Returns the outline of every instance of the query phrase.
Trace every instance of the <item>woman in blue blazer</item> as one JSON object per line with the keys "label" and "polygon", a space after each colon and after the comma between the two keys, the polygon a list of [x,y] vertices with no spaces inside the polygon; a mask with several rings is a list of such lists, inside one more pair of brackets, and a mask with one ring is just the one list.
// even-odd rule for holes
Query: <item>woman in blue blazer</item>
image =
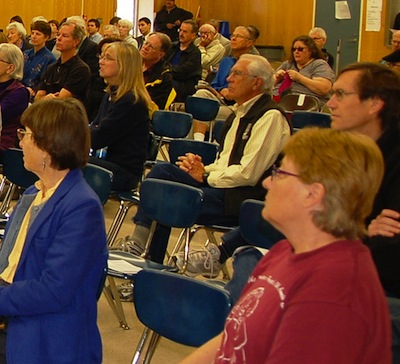
{"label": "woman in blue blazer", "polygon": [[0,362],[15,363],[45,364],[50,363],[101,363],[102,357],[101,339],[97,325],[97,292],[107,261],[106,237],[102,207],[96,195],[83,179],[81,168],[87,163],[90,147],[88,123],[85,110],[80,102],[75,99],[50,99],[35,103],[24,113],[21,121],[25,128],[17,130],[23,152],[25,168],[36,174],[40,180],[28,188],[15,208],[8,223],[0,252],[0,313],[3,317],[3,327],[0,331],[0,347],[3,357]]}

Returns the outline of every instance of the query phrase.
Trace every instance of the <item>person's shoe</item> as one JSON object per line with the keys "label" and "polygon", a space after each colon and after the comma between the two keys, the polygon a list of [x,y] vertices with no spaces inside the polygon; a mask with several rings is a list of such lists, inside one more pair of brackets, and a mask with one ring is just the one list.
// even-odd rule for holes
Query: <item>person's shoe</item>
{"label": "person's shoe", "polygon": [[144,252],[144,247],[143,247],[135,241],[134,242],[130,236],[126,236],[126,237],[118,239],[115,244],[112,248],[114,250],[118,250],[131,253],[132,254],[139,256]]}
{"label": "person's shoe", "polygon": [[[188,259],[188,263],[187,268],[185,274],[189,276],[194,277],[198,275],[202,275],[208,278],[216,278],[219,274],[221,270],[221,264],[219,261],[220,256],[220,252],[217,246],[210,242],[207,246],[199,250],[194,250],[189,252]],[[183,268],[184,262],[184,254],[183,252],[176,255],[176,264],[180,270]]]}
{"label": "person's shoe", "polygon": [[121,301],[126,302],[133,302],[133,285],[130,281],[129,283],[123,283],[117,286],[117,288],[120,298]]}

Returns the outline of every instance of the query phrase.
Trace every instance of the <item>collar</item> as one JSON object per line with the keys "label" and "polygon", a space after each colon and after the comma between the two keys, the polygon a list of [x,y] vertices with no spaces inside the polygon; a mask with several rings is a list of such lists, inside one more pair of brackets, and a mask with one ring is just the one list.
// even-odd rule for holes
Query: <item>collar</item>
{"label": "collar", "polygon": [[233,105],[233,110],[236,115],[240,117],[239,118],[247,114],[247,113],[252,107],[260,98],[263,94],[262,92],[261,94],[257,95],[254,97],[248,100],[241,105],[238,105],[237,103]]}

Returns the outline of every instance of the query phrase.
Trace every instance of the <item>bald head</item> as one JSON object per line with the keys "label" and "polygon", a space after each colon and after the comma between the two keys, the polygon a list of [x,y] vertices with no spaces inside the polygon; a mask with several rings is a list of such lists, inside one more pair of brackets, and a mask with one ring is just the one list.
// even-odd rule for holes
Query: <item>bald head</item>
{"label": "bald head", "polygon": [[392,47],[393,51],[398,50],[400,49],[400,30],[399,30],[394,33],[393,32],[392,43]]}

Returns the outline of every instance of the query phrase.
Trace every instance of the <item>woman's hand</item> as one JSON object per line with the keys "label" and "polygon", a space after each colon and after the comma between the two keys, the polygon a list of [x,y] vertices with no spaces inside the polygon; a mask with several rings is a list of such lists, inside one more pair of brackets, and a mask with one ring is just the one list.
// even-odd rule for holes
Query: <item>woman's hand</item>
{"label": "woman's hand", "polygon": [[275,84],[278,84],[279,83],[284,79],[286,72],[285,70],[281,69],[282,70],[278,70],[275,74]]}
{"label": "woman's hand", "polygon": [[303,76],[298,72],[294,70],[288,70],[287,72],[291,80],[296,82],[300,83],[300,80]]}
{"label": "woman's hand", "polygon": [[399,220],[400,218],[400,214],[396,211],[388,209],[384,209],[375,219],[371,221],[370,225],[368,227],[368,234],[370,237],[378,235],[389,237],[392,237],[400,233],[400,224]]}

